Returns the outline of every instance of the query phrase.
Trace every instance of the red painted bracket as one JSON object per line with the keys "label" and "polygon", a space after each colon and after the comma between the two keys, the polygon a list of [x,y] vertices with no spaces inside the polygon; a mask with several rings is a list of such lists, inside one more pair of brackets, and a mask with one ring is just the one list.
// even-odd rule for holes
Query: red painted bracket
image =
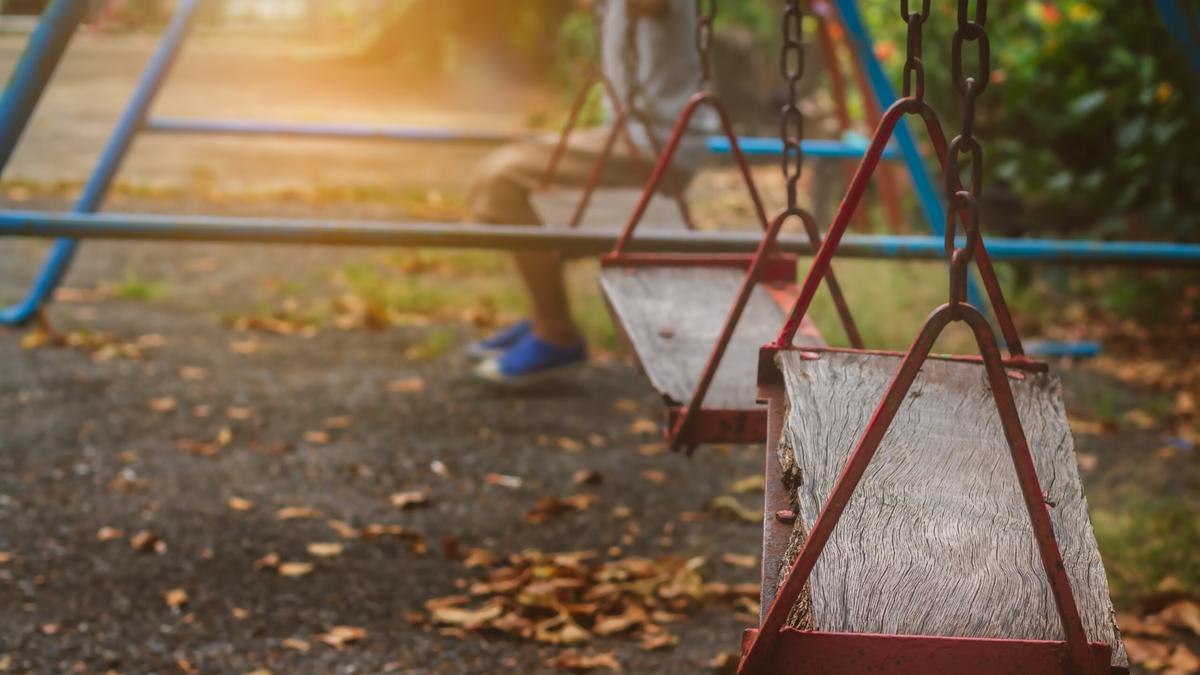
{"label": "red painted bracket", "polygon": [[[1056,641],[839,633],[800,630],[785,627],[780,634],[772,671],[810,675],[865,673],[880,675],[1061,675],[1069,671],[1069,661],[1066,642]],[[1111,648],[1105,643],[1088,643],[1090,654],[1099,669],[1110,670]],[[749,629],[743,635],[743,653],[752,642],[758,629]]]}
{"label": "red painted bracket", "polygon": [[[695,447],[703,443],[720,443],[749,444],[760,443],[766,438],[767,426],[767,412],[762,408],[748,410],[700,408],[690,421],[684,434],[679,440],[679,445],[685,447]],[[667,430],[675,429],[679,421],[686,412],[687,408],[682,406],[673,406],[668,409]]]}

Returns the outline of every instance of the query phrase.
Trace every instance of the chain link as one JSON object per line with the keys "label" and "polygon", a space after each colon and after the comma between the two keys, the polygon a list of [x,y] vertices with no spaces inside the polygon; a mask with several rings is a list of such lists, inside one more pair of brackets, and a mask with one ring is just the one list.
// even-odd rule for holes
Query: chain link
{"label": "chain link", "polygon": [[711,49],[713,41],[714,22],[717,14],[717,0],[695,0],[695,7],[697,21],[695,39],[695,45],[699,55],[701,72],[701,89],[707,89],[711,81]]}
{"label": "chain link", "polygon": [[795,211],[798,207],[798,186],[803,164],[802,140],[804,136],[804,117],[799,105],[800,84],[805,72],[805,57],[803,41],[803,11],[799,0],[788,0],[783,17],[783,34],[780,57],[780,70],[788,88],[788,99],[781,112],[782,168],[787,186],[788,208]]}
{"label": "chain link", "polygon": [[[962,97],[962,119],[960,133],[948,144],[944,186],[946,194],[945,248],[950,260],[950,304],[966,302],[968,267],[980,240],[980,202],[983,184],[983,149],[975,135],[976,105],[978,97],[987,87],[990,77],[990,47],[986,30],[987,0],[977,0],[973,17],[970,11],[970,0],[957,0],[957,25],[952,41],[951,68],[954,85]],[[975,72],[964,75],[964,52],[969,41],[977,44],[978,60]],[[961,159],[963,155],[970,155],[970,179],[966,187],[960,187],[962,170]],[[964,247],[956,247],[959,221],[963,219],[963,211],[967,220],[963,224],[965,239]]]}
{"label": "chain link", "polygon": [[907,98],[912,98],[919,102],[923,102],[925,93],[925,71],[922,58],[923,48],[923,26],[930,16],[931,0],[921,0],[920,12],[911,11],[910,0],[900,0],[900,16],[907,24],[906,47],[906,55],[903,71],[902,95]]}

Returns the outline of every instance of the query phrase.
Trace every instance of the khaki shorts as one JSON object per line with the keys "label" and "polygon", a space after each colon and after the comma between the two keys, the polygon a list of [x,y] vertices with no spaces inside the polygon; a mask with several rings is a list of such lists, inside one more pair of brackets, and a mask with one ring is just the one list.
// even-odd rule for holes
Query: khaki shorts
{"label": "khaki shorts", "polygon": [[[540,137],[501,147],[484,159],[477,168],[467,195],[467,205],[474,221],[495,224],[541,224],[540,218],[530,203],[530,193],[541,185],[546,169],[559,137],[554,135]],[[574,131],[559,164],[551,186],[563,188],[583,188],[607,139],[610,127]],[[597,186],[615,188],[640,188],[644,186],[653,168],[653,159],[643,155],[637,160],[630,154],[623,138],[619,136]],[[678,171],[672,171],[664,181],[664,188],[672,185],[685,186],[689,177]]]}

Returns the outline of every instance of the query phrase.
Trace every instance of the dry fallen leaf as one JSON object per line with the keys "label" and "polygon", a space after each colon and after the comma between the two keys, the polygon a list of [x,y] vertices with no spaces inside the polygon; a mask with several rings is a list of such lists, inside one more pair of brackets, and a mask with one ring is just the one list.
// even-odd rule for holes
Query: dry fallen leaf
{"label": "dry fallen leaf", "polygon": [[99,528],[96,534],[97,541],[104,543],[115,540],[122,539],[126,536],[125,532],[122,530],[107,526]]}
{"label": "dry fallen leaf", "polygon": [[282,562],[278,564],[278,575],[289,578],[297,578],[305,576],[311,573],[315,568],[314,563],[304,562]]}
{"label": "dry fallen leaf", "polygon": [[307,550],[310,555],[321,558],[329,558],[338,556],[343,552],[343,548],[342,544],[334,542],[315,542],[307,544]]}
{"label": "dry fallen leaf", "polygon": [[329,430],[344,429],[349,427],[352,422],[352,418],[346,414],[341,416],[330,417],[322,420],[322,428]]}
{"label": "dry fallen leaf", "polygon": [[643,444],[638,446],[637,451],[638,454],[644,456],[655,456],[663,453],[667,451],[669,446],[664,442],[655,442]]}
{"label": "dry fallen leaf", "polygon": [[248,339],[244,340],[233,340],[229,342],[229,349],[236,354],[243,355],[252,355],[257,353],[260,348],[260,343],[255,339]]}
{"label": "dry fallen leaf", "polygon": [[426,387],[426,383],[424,379],[420,377],[409,378],[394,380],[388,383],[386,387],[389,392],[400,393],[411,393],[423,391]]}
{"label": "dry fallen leaf", "polygon": [[1171,646],[1167,643],[1155,640],[1123,635],[1123,641],[1130,659],[1135,664],[1142,665],[1148,668],[1155,669],[1164,664],[1171,651]]}
{"label": "dry fallen leaf", "polygon": [[280,509],[276,512],[276,517],[280,520],[313,519],[321,516],[321,512],[309,506],[296,506],[292,507],[287,507]]}
{"label": "dry fallen leaf", "polygon": [[189,596],[186,590],[181,588],[175,588],[163,592],[162,596],[165,603],[168,607],[174,610],[178,610],[187,605],[190,600]]}
{"label": "dry fallen leaf", "polygon": [[6,564],[12,561],[13,558],[12,554],[4,551],[0,551],[0,564]]}
{"label": "dry fallen leaf", "polygon": [[630,433],[639,434],[656,434],[659,430],[659,425],[656,421],[646,418],[638,418],[633,421],[629,428]]}
{"label": "dry fallen leaf", "polygon": [[326,633],[317,636],[318,641],[335,648],[341,650],[344,646],[364,640],[368,636],[368,632],[365,628],[338,625],[333,627]]}
{"label": "dry fallen leaf", "polygon": [[184,366],[180,368],[179,374],[182,379],[190,381],[201,381],[207,379],[208,375],[207,371],[202,368],[191,366]]}
{"label": "dry fallen leaf", "polygon": [[489,550],[481,548],[471,548],[463,560],[463,564],[469,568],[485,568],[495,565],[499,558]]}
{"label": "dry fallen leaf", "polygon": [[131,547],[136,551],[145,553],[152,552],[162,556],[167,550],[167,544],[157,535],[148,531],[141,531],[132,536],[129,541]]}
{"label": "dry fallen leaf", "polygon": [[476,610],[467,609],[456,607],[444,607],[431,611],[431,620],[435,625],[450,626],[460,628],[464,630],[475,630],[483,627],[490,621],[499,617],[503,610],[498,604]]}
{"label": "dry fallen leaf", "polygon": [[250,612],[244,608],[238,607],[232,607],[230,611],[231,616],[235,619],[240,621],[248,619],[250,616]]}
{"label": "dry fallen leaf", "polygon": [[647,469],[640,472],[642,478],[651,483],[659,485],[666,483],[668,480],[668,475],[664,471],[656,469]]}
{"label": "dry fallen leaf", "polygon": [[572,480],[577,485],[595,485],[603,482],[603,474],[597,470],[593,469],[582,469],[574,473]]}
{"label": "dry fallen leaf", "polygon": [[168,396],[150,399],[147,404],[148,409],[152,412],[164,413],[174,411],[177,407],[178,403],[176,399]]}
{"label": "dry fallen leaf", "polygon": [[730,495],[723,495],[713,499],[710,503],[710,508],[715,512],[732,516],[740,520],[748,523],[761,524],[763,516],[762,511],[744,506],[734,497]]}
{"label": "dry fallen leaf", "polygon": [[275,551],[267,554],[255,562],[255,570],[273,569],[277,569],[281,561],[280,557]]}
{"label": "dry fallen leaf", "polygon": [[729,553],[722,555],[722,560],[727,563],[735,566],[750,569],[758,567],[758,557],[751,555],[744,555]]}
{"label": "dry fallen leaf", "polygon": [[1200,636],[1200,605],[1190,600],[1182,600],[1175,602],[1147,619],[1176,628],[1188,630],[1195,635]]}
{"label": "dry fallen leaf", "polygon": [[1191,674],[1200,673],[1200,658],[1185,644],[1180,643],[1175,646],[1175,649],[1167,663],[1168,672],[1172,674]]}
{"label": "dry fallen leaf", "polygon": [[555,439],[556,446],[561,450],[572,453],[577,453],[582,452],[584,448],[584,444],[574,439],[566,437],[559,437]]}
{"label": "dry fallen leaf", "polygon": [[523,481],[521,477],[491,473],[485,475],[485,481],[490,484],[513,489],[518,489],[522,487]]}
{"label": "dry fallen leaf", "polygon": [[247,407],[231,406],[226,409],[226,414],[230,419],[242,421],[250,419],[253,417],[253,410]]}
{"label": "dry fallen leaf", "polygon": [[345,521],[337,520],[329,520],[326,525],[339,536],[348,539],[356,539],[362,537],[362,532]]}
{"label": "dry fallen leaf", "polygon": [[283,647],[303,653],[307,652],[311,649],[311,645],[307,641],[297,638],[286,638],[280,642]]}
{"label": "dry fallen leaf", "polygon": [[732,482],[729,487],[729,491],[734,494],[751,493],[761,493],[765,486],[765,480],[763,474],[753,474]]}
{"label": "dry fallen leaf", "polygon": [[618,399],[614,404],[614,409],[618,412],[633,414],[637,412],[639,407],[636,401],[629,399]]}
{"label": "dry fallen leaf", "polygon": [[38,626],[38,630],[44,635],[50,636],[58,634],[60,631],[60,626],[55,623],[43,623]]}
{"label": "dry fallen leaf", "polygon": [[330,436],[328,432],[321,430],[311,430],[305,432],[303,436],[304,440],[310,443],[320,445],[327,444],[330,440]]}
{"label": "dry fallen leaf", "polygon": [[423,490],[411,490],[392,494],[390,498],[391,505],[396,508],[405,509],[413,507],[428,505],[429,499],[428,493]]}
{"label": "dry fallen leaf", "polygon": [[228,500],[227,504],[231,510],[243,512],[251,510],[254,506],[253,502],[247,499],[235,496],[231,496]]}
{"label": "dry fallen leaf", "polygon": [[583,672],[601,669],[605,669],[617,672],[621,671],[621,666],[613,652],[597,653],[582,653],[574,649],[567,649],[546,661],[547,666],[554,668],[579,672]]}
{"label": "dry fallen leaf", "polygon": [[568,511],[585,511],[599,501],[599,496],[591,493],[582,493],[562,498],[546,497],[538,500],[531,511],[525,515],[526,521],[532,524],[541,524],[556,516],[560,515]]}
{"label": "dry fallen leaf", "polygon": [[1134,409],[1126,412],[1121,418],[1135,428],[1141,430],[1152,430],[1158,428],[1159,424],[1158,420],[1152,415],[1140,409]]}

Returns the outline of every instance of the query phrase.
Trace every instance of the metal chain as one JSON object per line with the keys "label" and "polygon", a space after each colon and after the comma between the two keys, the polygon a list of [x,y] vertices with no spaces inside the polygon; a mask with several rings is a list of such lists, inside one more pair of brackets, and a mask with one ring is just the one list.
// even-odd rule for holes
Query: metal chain
{"label": "metal chain", "polygon": [[787,185],[788,208],[793,211],[798,208],[798,186],[803,164],[802,140],[804,136],[804,117],[799,105],[799,88],[805,69],[805,56],[803,44],[803,10],[799,0],[788,0],[783,15],[783,30],[780,58],[781,73],[788,86],[788,99],[781,112],[782,168]]}
{"label": "metal chain", "polygon": [[[954,84],[962,98],[962,120],[960,133],[949,143],[945,176],[946,206],[945,249],[950,261],[950,304],[966,302],[968,267],[980,238],[980,201],[983,178],[983,150],[974,135],[977,97],[986,90],[990,77],[990,47],[985,26],[988,0],[977,0],[973,17],[969,10],[970,0],[957,0],[957,25],[952,41],[951,67]],[[963,57],[967,42],[976,42],[978,61],[975,72],[964,75]],[[961,178],[960,157],[964,154],[970,155],[971,167],[969,184],[960,187]],[[965,243],[962,248],[956,247],[958,223],[964,210],[966,212]]]}
{"label": "metal chain", "polygon": [[629,12],[627,7],[626,23],[624,38],[623,66],[626,83],[625,109],[631,114],[640,109],[639,105],[642,94],[642,85],[640,77],[640,58],[638,42],[638,30],[641,18]]}
{"label": "metal chain", "polygon": [[703,91],[708,88],[711,81],[711,51],[714,21],[717,13],[717,0],[695,0],[695,5],[697,21],[695,36],[695,45],[699,56],[701,72],[700,87]]}
{"label": "metal chain", "polygon": [[900,0],[900,16],[907,23],[906,58],[904,63],[902,92],[904,97],[914,99],[918,102],[923,102],[925,93],[925,72],[922,59],[923,39],[923,27],[930,14],[931,0],[921,0],[921,10],[915,13],[910,10],[910,0]]}

